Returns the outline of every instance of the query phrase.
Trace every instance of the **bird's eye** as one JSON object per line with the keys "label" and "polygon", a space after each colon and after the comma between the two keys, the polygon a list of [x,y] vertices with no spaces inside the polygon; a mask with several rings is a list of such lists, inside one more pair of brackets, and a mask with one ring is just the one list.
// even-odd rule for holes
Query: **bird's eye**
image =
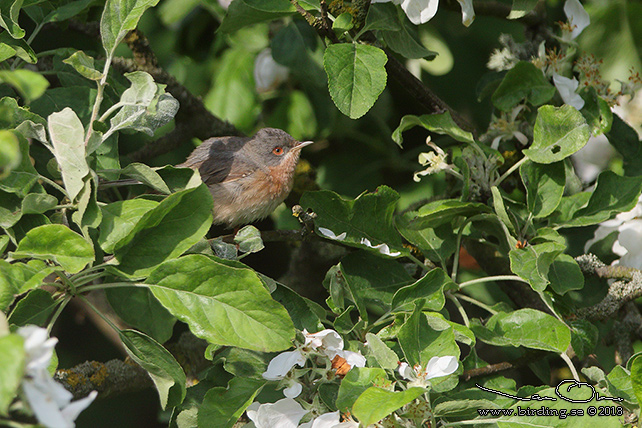
{"label": "bird's eye", "polygon": [[279,156],[283,155],[284,152],[283,147],[279,146],[276,146],[272,151],[275,155]]}

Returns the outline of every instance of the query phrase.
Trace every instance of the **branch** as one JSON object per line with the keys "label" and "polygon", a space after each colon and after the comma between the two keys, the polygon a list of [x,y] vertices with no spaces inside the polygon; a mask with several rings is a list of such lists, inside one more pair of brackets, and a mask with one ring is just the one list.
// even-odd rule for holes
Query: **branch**
{"label": "branch", "polygon": [[581,255],[575,259],[583,272],[607,279],[618,279],[610,285],[609,290],[605,298],[599,303],[593,306],[577,310],[576,315],[580,318],[592,320],[603,320],[612,317],[624,304],[642,296],[642,271],[632,268],[616,266],[607,266],[602,262],[593,254]]}
{"label": "branch", "polygon": [[104,363],[89,360],[70,369],[57,370],[53,378],[60,383],[78,399],[85,397],[93,390],[98,391],[99,397],[103,398],[123,393],[137,391],[151,387],[153,383],[147,371],[129,359],[124,361],[115,359]]}
{"label": "branch", "polygon": [[538,360],[549,357],[551,355],[544,352],[538,351],[531,351],[533,352],[528,352],[521,357],[512,362],[502,362],[494,364],[490,364],[486,366],[473,369],[465,370],[461,376],[464,382],[476,377],[480,377],[493,375],[507,370],[514,369],[525,366]]}

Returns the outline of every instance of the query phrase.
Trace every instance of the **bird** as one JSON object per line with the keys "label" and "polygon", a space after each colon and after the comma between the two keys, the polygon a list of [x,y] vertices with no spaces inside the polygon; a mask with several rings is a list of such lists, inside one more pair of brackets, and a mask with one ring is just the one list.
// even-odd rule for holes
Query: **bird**
{"label": "bird", "polygon": [[233,229],[267,217],[284,201],[292,189],[295,170],[302,148],[313,143],[312,141],[299,142],[284,131],[276,128],[262,128],[253,137],[243,137],[233,136],[209,138],[196,148],[179,167],[187,167],[199,171],[202,180],[208,187],[213,199],[213,224],[221,224]]}

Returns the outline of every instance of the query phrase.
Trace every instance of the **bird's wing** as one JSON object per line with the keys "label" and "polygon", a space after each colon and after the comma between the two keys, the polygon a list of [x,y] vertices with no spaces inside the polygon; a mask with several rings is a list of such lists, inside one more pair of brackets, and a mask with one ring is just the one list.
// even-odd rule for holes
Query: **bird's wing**
{"label": "bird's wing", "polygon": [[222,138],[212,138],[203,142],[200,146],[196,148],[184,163],[178,166],[193,168],[198,170],[204,183],[209,185],[238,180],[248,175],[256,170],[257,166],[239,152],[247,140],[247,138],[235,137],[224,137]]}

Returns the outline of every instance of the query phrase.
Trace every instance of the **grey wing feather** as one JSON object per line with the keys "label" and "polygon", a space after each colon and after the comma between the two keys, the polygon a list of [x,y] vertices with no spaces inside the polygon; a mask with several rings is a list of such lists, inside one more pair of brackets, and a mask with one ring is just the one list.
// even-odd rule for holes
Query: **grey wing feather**
{"label": "grey wing feather", "polygon": [[204,142],[192,152],[186,161],[178,166],[183,167],[188,167],[198,170],[204,183],[208,185],[237,180],[244,177],[256,168],[242,161],[243,156],[238,156],[237,152],[241,149],[248,139],[240,137],[225,137],[221,138],[213,138],[209,139]]}

